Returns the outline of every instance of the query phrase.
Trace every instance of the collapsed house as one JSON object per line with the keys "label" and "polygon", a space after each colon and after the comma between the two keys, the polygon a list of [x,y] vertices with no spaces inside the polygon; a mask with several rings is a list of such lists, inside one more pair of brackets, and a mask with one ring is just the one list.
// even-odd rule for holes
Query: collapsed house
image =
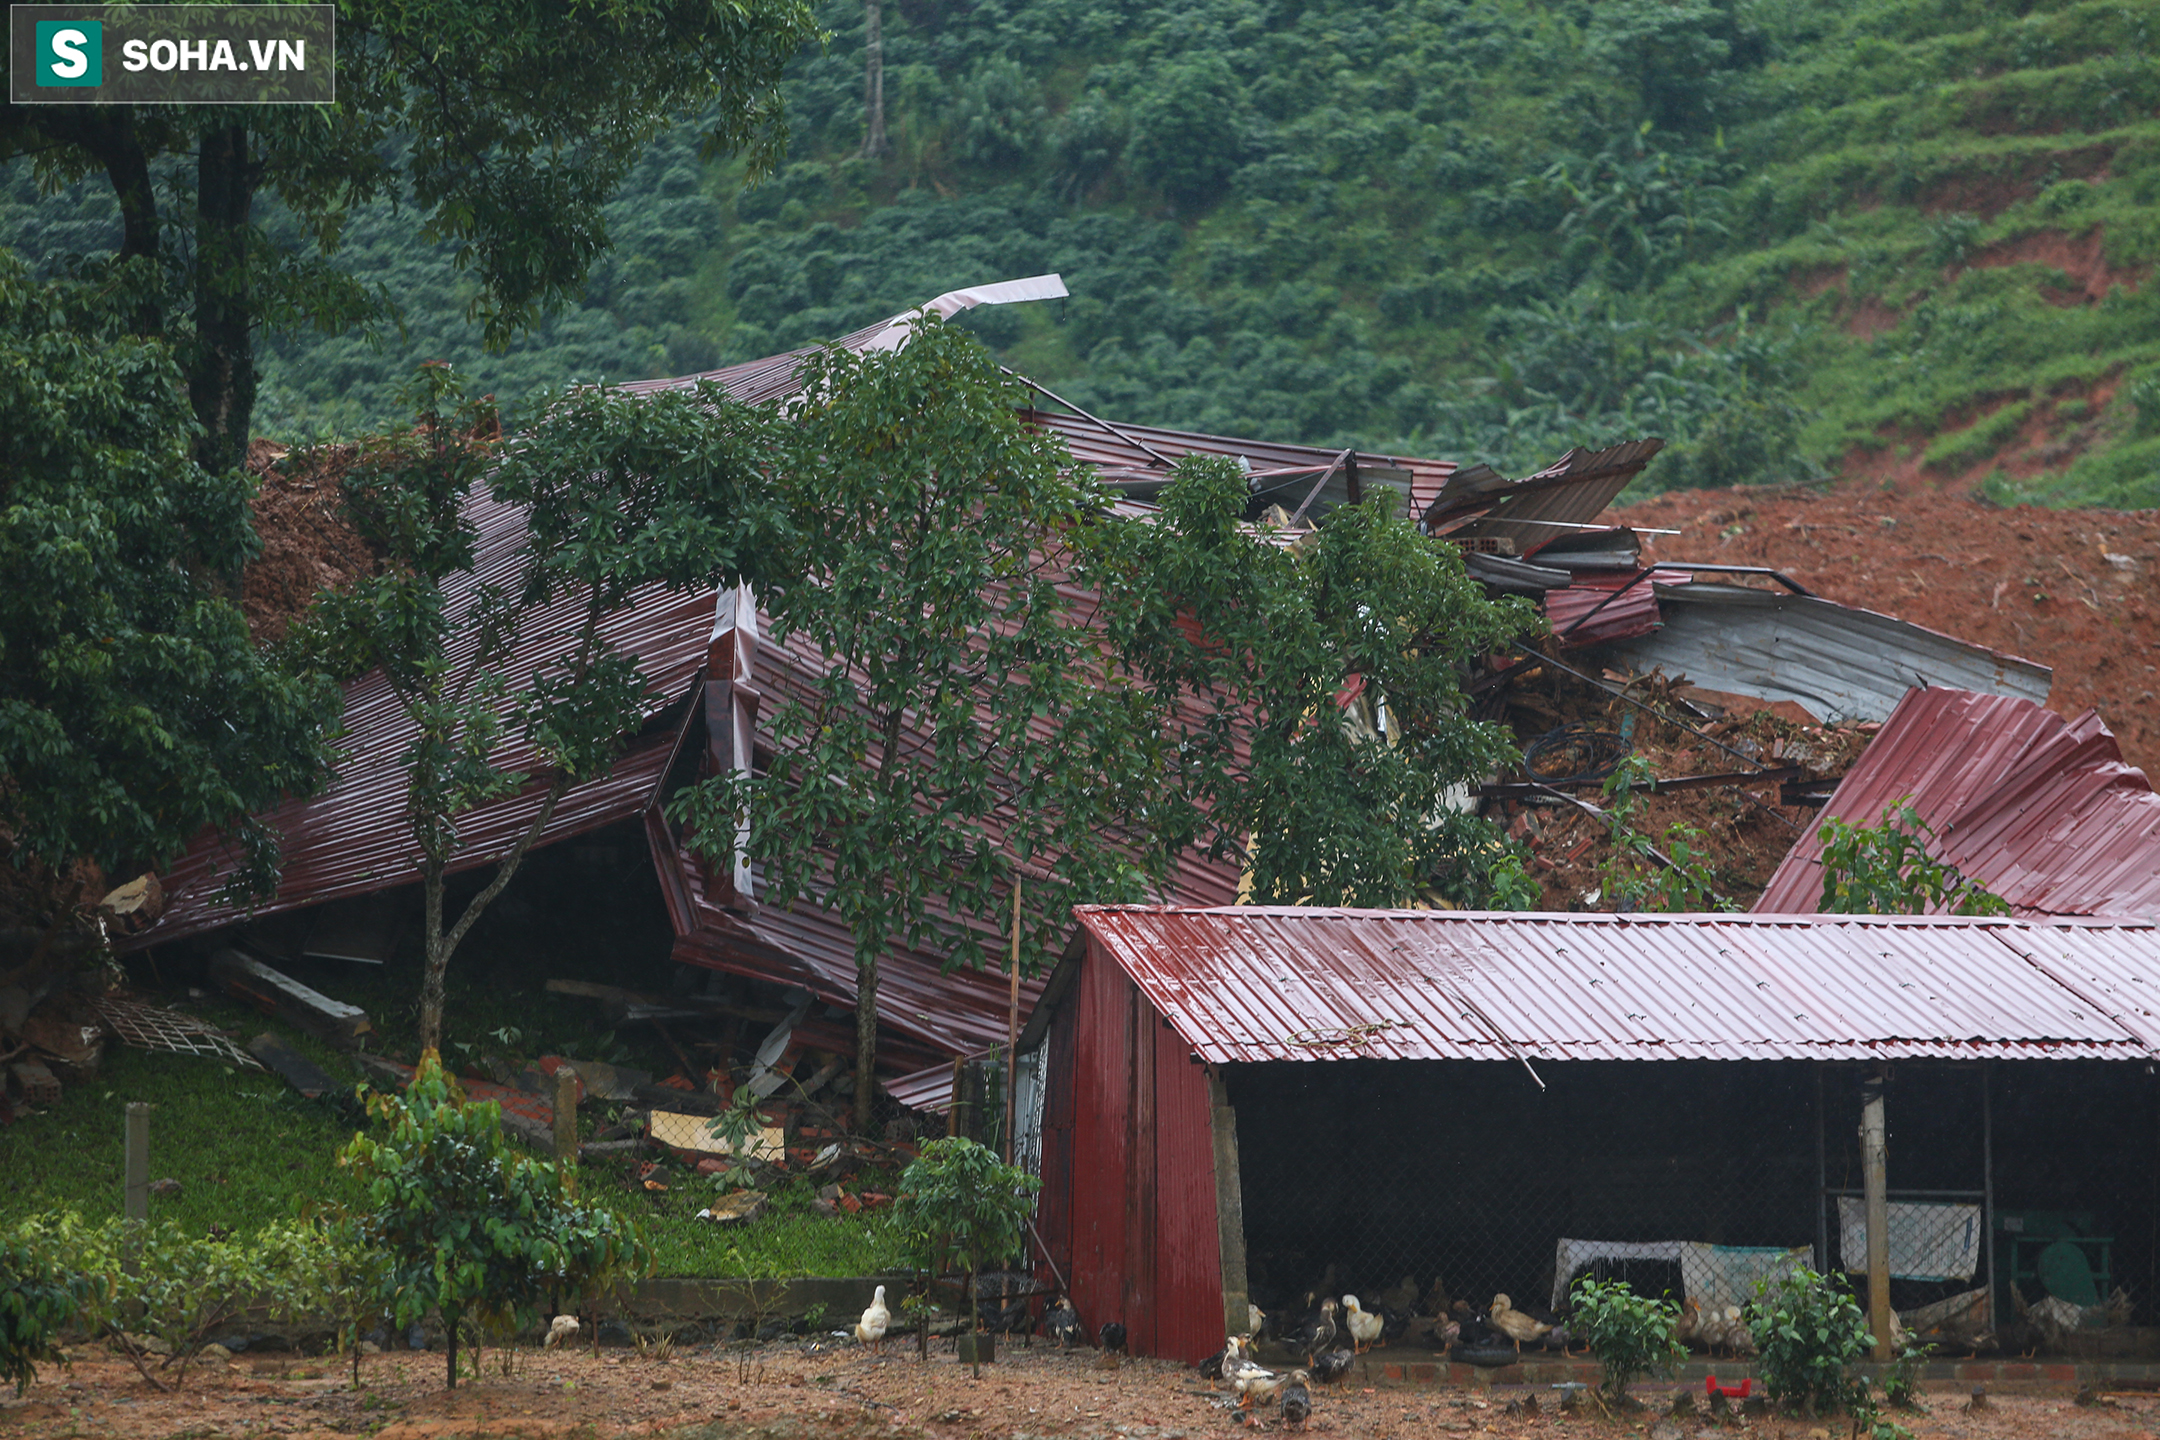
{"label": "collapsed house", "polygon": [[1866,1232],[1855,1130],[1870,1085],[1887,1092],[1890,1297],[1909,1327],[1954,1353],[2075,1349],[2081,1329],[2151,1314],[2160,1272],[2149,1219],[2160,1200],[2160,1090],[2152,1076],[2160,1050],[2160,929],[2137,923],[1821,916],[1562,915],[1314,909],[1081,907],[1083,941],[1057,970],[1024,1040],[1044,1065],[1042,1236],[1087,1325],[1121,1320],[1138,1352],[1196,1361],[1248,1327],[1248,1303],[1285,1318],[1346,1292],[1401,1310],[1405,1345],[1441,1349],[1452,1301],[1480,1312],[1505,1293],[1523,1310],[1562,1311],[1573,1278],[1590,1272],[1680,1299],[1699,1324],[1752,1297],[1753,1282],[1801,1263],[1825,1272],[1865,1270]]}

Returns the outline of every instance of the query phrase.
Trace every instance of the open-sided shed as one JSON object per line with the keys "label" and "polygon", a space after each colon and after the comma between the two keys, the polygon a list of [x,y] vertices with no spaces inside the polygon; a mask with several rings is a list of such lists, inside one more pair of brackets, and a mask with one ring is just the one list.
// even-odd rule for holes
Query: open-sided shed
{"label": "open-sided shed", "polygon": [[1848,1267],[1861,1087],[1889,1080],[1891,1243],[1920,1221],[1964,1228],[1891,1272],[1901,1308],[1964,1292],[2009,1310],[2008,1285],[2034,1258],[2009,1221],[2072,1243],[2101,1287],[2127,1281],[2150,1300],[2156,1262],[2147,1224],[2155,1196],[2152,986],[2160,976],[2160,932],[2147,925],[1921,917],[1560,914],[1082,907],[1083,943],[1054,977],[1028,1037],[1045,1048],[1042,1232],[1087,1324],[1122,1319],[1137,1350],[1193,1361],[1242,1327],[1248,1300],[1300,1303],[1304,1293],[1439,1288],[1484,1304],[1501,1289],[1545,1303],[1583,1266],[1665,1266],[1648,1277],[1692,1298],[1739,1293],[1752,1256],[1809,1249],[1817,1267]]}

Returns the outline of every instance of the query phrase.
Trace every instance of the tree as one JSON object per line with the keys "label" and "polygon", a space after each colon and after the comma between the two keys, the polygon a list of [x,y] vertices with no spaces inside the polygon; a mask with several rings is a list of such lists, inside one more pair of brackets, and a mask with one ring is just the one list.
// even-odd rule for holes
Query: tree
{"label": "tree", "polygon": [[[174,277],[170,289],[141,298],[136,327],[172,338],[200,426],[196,458],[211,471],[236,468],[245,452],[256,389],[254,338],[259,329],[314,326],[330,333],[395,316],[395,303],[332,267],[344,219],[356,206],[382,198],[412,205],[428,240],[448,243],[479,283],[471,306],[493,344],[580,289],[587,269],[608,243],[600,209],[653,136],[671,122],[703,116],[712,152],[746,150],[755,171],[776,161],[785,141],[777,84],[782,68],[817,31],[804,0],[616,0],[594,6],[554,0],[523,6],[468,0],[443,7],[398,0],[359,0],[338,10],[338,102],[333,106],[12,106],[0,113],[0,161],[29,154],[49,182],[105,175],[122,215],[121,257],[149,256]],[[271,196],[311,239],[301,250],[279,250],[260,226],[257,201]]]}
{"label": "tree", "polygon": [[763,773],[713,775],[672,802],[708,862],[731,865],[739,826],[764,870],[759,902],[776,907],[807,900],[841,919],[854,939],[857,979],[855,1124],[871,1123],[880,956],[895,942],[936,952],[952,965],[980,965],[1009,911],[1017,877],[1029,873],[1023,951],[1027,965],[1061,938],[1074,900],[1138,898],[1138,877],[1163,873],[1163,856],[1144,842],[1127,846],[1117,816],[1144,813],[1154,754],[1142,696],[1096,685],[1100,643],[1059,583],[1071,533],[1092,497],[1071,479],[1062,447],[1024,429],[1015,413],[1023,396],[965,331],[925,319],[897,355],[820,351],[803,364],[800,396],[771,434],[769,471],[792,524],[785,545],[767,554],[761,602],[777,641],[823,657],[810,694],[783,694],[760,728],[772,754]]}
{"label": "tree", "polygon": [[[343,483],[349,518],[387,560],[380,575],[319,599],[304,628],[306,645],[337,674],[357,675],[378,667],[412,727],[405,803],[419,855],[426,915],[420,1022],[423,1049],[440,1047],[446,966],[465,934],[512,877],[569,788],[606,773],[646,713],[646,681],[603,624],[645,587],[682,591],[734,579],[760,550],[759,531],[772,520],[753,461],[756,421],[709,385],[635,399],[602,387],[559,396],[517,444],[500,449],[491,404],[464,400],[453,371],[425,365],[409,392],[418,414],[411,431],[367,440]],[[459,814],[530,785],[544,786],[540,809],[453,923],[445,924],[445,878],[461,850]],[[480,581],[473,505],[484,492],[525,512],[509,584]]]}
{"label": "tree", "polygon": [[1520,600],[1488,601],[1452,546],[1419,534],[1390,495],[1334,510],[1317,530],[1292,538],[1241,523],[1250,492],[1236,463],[1213,457],[1181,460],[1157,521],[1094,527],[1083,577],[1102,594],[1107,638],[1125,676],[1152,698],[1176,769],[1154,813],[1160,841],[1175,850],[1195,844],[1215,857],[1245,854],[1254,902],[1398,906],[1433,887],[1459,901],[1481,903],[1497,837],[1451,798],[1515,756],[1504,729],[1469,719],[1461,682],[1470,659],[1501,647],[1536,623]]}
{"label": "tree", "polygon": [[865,0],[865,136],[858,153],[862,158],[878,159],[891,149],[887,138],[883,80],[882,0]]}
{"label": "tree", "polygon": [[244,855],[239,877],[257,889],[274,866],[274,839],[247,817],[320,783],[323,732],[335,713],[335,690],[292,671],[251,643],[240,609],[222,594],[218,576],[237,571],[258,549],[247,508],[253,484],[237,471],[208,472],[190,457],[193,426],[183,380],[167,343],[130,334],[130,315],[145,288],[140,266],[95,264],[74,279],[34,284],[19,261],[0,253],[0,824],[11,834],[17,858],[62,868],[87,857],[110,874],[129,875],[166,861],[207,825],[237,835]]}
{"label": "tree", "polygon": [[503,1134],[498,1103],[466,1103],[434,1055],[425,1055],[405,1096],[375,1095],[369,1107],[390,1132],[383,1138],[357,1133],[338,1157],[367,1183],[367,1200],[357,1220],[363,1247],[384,1259],[381,1298],[402,1328],[439,1310],[447,1337],[449,1386],[456,1384],[459,1325],[469,1315],[485,1324],[530,1323],[550,1297],[568,1298],[651,1270],[651,1251],[636,1231],[604,1207],[576,1204],[562,1169],[511,1148]]}
{"label": "tree", "polygon": [[1973,916],[2008,915],[2009,904],[1947,861],[1935,858],[1928,849],[1939,837],[1908,800],[1886,808],[1877,827],[1857,827],[1837,816],[1826,817],[1820,829],[1820,862],[1824,876],[1819,908],[1823,913],[1919,914],[1937,911]]}
{"label": "tree", "polygon": [[[986,1267],[1018,1259],[1025,1249],[1026,1228],[1041,1179],[998,1160],[994,1151],[964,1136],[929,1141],[903,1172],[896,1216],[910,1261],[934,1278],[952,1265],[964,1272],[963,1304],[979,1339],[980,1315],[975,1277]],[[980,1350],[976,1350],[975,1372],[980,1375]]]}

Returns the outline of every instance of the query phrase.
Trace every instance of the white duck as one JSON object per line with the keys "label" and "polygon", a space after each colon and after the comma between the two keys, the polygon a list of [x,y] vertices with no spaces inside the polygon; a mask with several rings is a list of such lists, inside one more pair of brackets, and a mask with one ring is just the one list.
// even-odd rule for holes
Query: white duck
{"label": "white duck", "polygon": [[579,1322],[573,1315],[559,1314],[554,1317],[543,1343],[543,1348],[552,1349],[574,1339],[581,1327]]}
{"label": "white duck", "polygon": [[1361,1354],[1381,1340],[1384,1322],[1382,1316],[1364,1312],[1356,1295],[1344,1295],[1342,1299],[1346,1327],[1353,1341],[1353,1348]]}
{"label": "white duck", "polygon": [[863,1313],[854,1333],[858,1342],[869,1344],[881,1352],[882,1344],[891,1321],[891,1315],[885,1303],[885,1287],[880,1285],[876,1287],[872,1303]]}

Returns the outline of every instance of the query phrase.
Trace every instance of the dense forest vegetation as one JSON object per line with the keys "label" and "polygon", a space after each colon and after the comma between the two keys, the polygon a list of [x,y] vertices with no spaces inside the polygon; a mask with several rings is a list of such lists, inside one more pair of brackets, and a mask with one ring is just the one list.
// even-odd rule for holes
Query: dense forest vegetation
{"label": "dense forest vegetation", "polygon": [[[1010,365],[1101,414],[1200,430],[1490,460],[1517,474],[1573,445],[1657,432],[1677,442],[1651,476],[1661,486],[1804,480],[1885,451],[1941,476],[1974,475],[1991,499],[2130,506],[2160,505],[2160,291],[2147,282],[2160,249],[2160,0],[1387,0],[1153,5],[1141,0],[985,0],[973,5],[887,4],[882,21],[890,154],[863,159],[864,9],[836,2],[819,11],[831,41],[800,56],[786,85],[794,139],[779,172],[746,190],[736,167],[702,162],[694,124],[658,141],[607,213],[613,248],[574,305],[490,355],[465,314],[473,287],[395,206],[372,207],[348,226],[339,262],[396,302],[403,323],[372,334],[268,335],[258,430],[288,438],[354,431],[393,416],[392,390],[416,359],[449,358],[511,407],[569,381],[684,373],[830,338],[959,285],[1059,270],[1071,300],[974,312],[971,322]],[[0,174],[0,239],[42,264],[109,246],[118,221],[97,184],[42,196],[26,163]],[[298,230],[263,212],[270,240],[297,246]]]}

